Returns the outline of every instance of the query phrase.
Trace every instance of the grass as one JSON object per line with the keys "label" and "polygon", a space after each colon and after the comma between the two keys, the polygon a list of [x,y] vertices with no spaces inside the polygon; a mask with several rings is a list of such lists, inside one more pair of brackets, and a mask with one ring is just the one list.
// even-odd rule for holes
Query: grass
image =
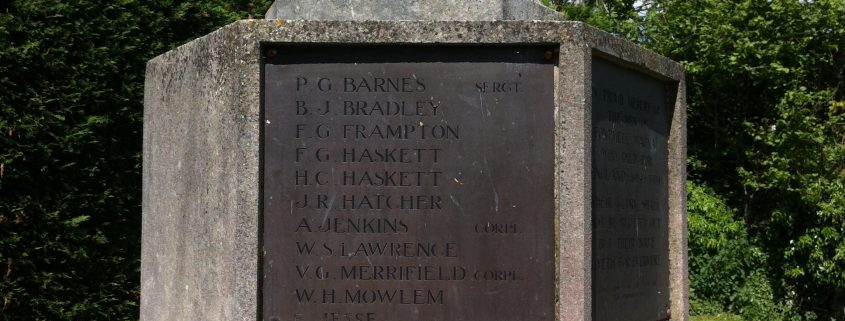
{"label": "grass", "polygon": [[724,313],[718,313],[720,314],[702,315],[694,316],[690,316],[690,321],[742,321],[741,317],[736,315]]}

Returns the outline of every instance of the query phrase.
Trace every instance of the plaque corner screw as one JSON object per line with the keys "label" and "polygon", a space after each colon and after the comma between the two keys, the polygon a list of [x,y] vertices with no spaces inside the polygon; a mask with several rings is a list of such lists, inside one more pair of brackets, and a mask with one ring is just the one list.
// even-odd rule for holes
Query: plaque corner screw
{"label": "plaque corner screw", "polygon": [[554,56],[554,54],[552,50],[546,50],[544,54],[544,59],[548,61],[551,61]]}

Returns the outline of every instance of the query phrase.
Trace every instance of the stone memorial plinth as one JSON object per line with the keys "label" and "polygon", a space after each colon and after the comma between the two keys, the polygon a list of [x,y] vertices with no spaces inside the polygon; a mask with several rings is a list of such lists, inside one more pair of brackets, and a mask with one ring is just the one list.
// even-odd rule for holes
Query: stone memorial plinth
{"label": "stone memorial plinth", "polygon": [[[582,23],[555,21],[505,21],[521,17],[512,12],[548,13],[542,8],[504,1],[493,12],[467,17],[491,21],[446,21],[466,16],[452,12],[444,21],[386,21],[381,15],[389,14],[412,20],[428,10],[384,8],[369,15],[382,21],[357,21],[317,15],[309,8],[296,7],[300,18],[337,20],[245,20],[234,23],[149,61],[145,87],[141,320],[205,320],[330,321],[457,320],[474,321],[573,320],[687,320],[685,173],[685,98],[681,65]],[[267,16],[290,9],[299,4],[276,3]],[[324,5],[344,6],[353,2],[325,1]]]}

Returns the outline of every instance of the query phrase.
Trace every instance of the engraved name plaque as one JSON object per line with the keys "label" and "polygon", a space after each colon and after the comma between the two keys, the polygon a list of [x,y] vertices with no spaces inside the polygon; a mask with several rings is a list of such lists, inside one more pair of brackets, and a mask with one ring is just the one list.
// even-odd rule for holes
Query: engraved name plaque
{"label": "engraved name plaque", "polygon": [[554,256],[554,95],[556,69],[550,48],[495,46],[286,46],[266,46],[263,68],[263,201],[261,305],[264,320],[291,321],[395,321],[406,320],[527,321],[554,320],[555,291]]}
{"label": "engraved name plaque", "polygon": [[652,321],[668,319],[669,299],[668,237],[668,186],[667,167],[669,111],[667,109],[665,84],[659,80],[595,57],[593,61],[593,170],[593,321]]}

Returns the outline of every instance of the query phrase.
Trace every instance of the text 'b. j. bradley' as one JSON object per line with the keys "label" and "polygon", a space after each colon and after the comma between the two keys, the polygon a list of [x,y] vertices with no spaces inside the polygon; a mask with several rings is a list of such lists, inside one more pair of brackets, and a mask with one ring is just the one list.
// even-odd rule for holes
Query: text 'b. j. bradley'
{"label": "text 'b. j. bradley'", "polygon": [[322,104],[309,104],[305,101],[301,100],[296,100],[296,116],[305,116],[313,114],[320,116],[330,115],[349,116],[440,116],[440,103],[429,99],[427,100],[415,100],[411,101],[401,100],[384,100],[376,101],[354,100],[347,100],[337,101],[327,100]]}

